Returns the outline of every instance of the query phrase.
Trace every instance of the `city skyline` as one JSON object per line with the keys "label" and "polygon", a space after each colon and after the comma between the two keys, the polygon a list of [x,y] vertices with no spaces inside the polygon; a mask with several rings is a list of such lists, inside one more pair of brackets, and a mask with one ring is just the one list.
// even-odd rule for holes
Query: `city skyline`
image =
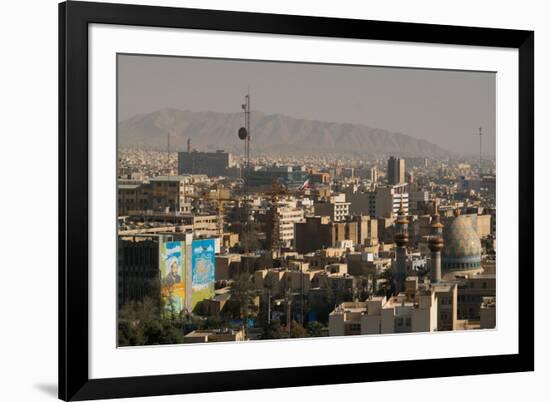
{"label": "city skyline", "polygon": [[[164,108],[119,122],[117,142],[118,346],[246,341],[255,340],[494,329],[496,325],[497,170],[495,161],[479,155],[479,140],[492,141],[491,129],[481,137],[476,126],[465,138],[455,138],[469,120],[493,121],[494,75],[482,73],[332,66],[321,65],[119,56],[118,116],[160,103]],[[441,130],[453,154],[436,144],[439,138],[416,140],[412,136],[350,123],[355,119],[376,118],[383,124],[405,125],[417,130]],[[462,141],[471,157],[461,158],[452,140]],[[250,93],[240,90],[244,80],[258,79]],[[307,120],[308,115],[324,120],[343,119],[347,122],[335,124]],[[191,112],[176,109],[219,109],[223,112]],[[272,114],[259,114],[254,105],[264,105]],[[302,118],[284,117],[285,107]]]}

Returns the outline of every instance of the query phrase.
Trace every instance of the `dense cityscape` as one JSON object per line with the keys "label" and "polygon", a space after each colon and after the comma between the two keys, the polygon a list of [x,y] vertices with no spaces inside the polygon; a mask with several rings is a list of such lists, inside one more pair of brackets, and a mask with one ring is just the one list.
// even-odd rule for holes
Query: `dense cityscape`
{"label": "dense cityscape", "polygon": [[169,149],[164,151],[137,147],[118,148],[118,346],[209,342],[484,329],[496,328],[496,175],[494,159],[486,157],[425,157],[390,154],[364,158],[329,152],[287,156],[283,153],[254,152],[254,133],[250,128],[249,97],[243,105],[243,126],[234,135],[235,143],[243,152],[196,149],[188,138],[185,149]]}

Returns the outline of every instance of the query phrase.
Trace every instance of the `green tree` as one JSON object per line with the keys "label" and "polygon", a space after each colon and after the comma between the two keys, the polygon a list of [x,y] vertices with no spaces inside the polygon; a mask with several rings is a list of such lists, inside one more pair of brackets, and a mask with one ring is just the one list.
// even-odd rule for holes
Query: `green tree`
{"label": "green tree", "polygon": [[130,302],[122,306],[119,312],[118,316],[119,320],[138,321],[138,322],[145,321],[149,321],[160,318],[160,301],[159,303],[160,296],[156,299],[152,297],[146,296],[142,302]]}
{"label": "green tree", "polygon": [[369,296],[369,278],[366,276],[362,275],[357,277],[355,285],[355,297],[359,300],[366,300]]}
{"label": "green tree", "polygon": [[274,320],[264,326],[262,335],[262,339],[278,339],[287,338],[288,335],[284,328],[278,320]]}
{"label": "green tree", "polygon": [[143,323],[143,332],[145,344],[149,345],[168,344],[174,344],[183,343],[183,332],[179,329],[169,320],[154,320]]}
{"label": "green tree", "polygon": [[302,338],[309,337],[309,333],[308,332],[301,324],[296,321],[292,320],[290,324],[290,337],[293,338]]}
{"label": "green tree", "polygon": [[164,303],[160,295],[160,289],[153,280],[149,288],[148,295],[140,302],[131,302],[127,303],[121,307],[118,313],[118,342],[119,346],[131,346],[157,344],[174,344],[183,342],[183,330],[185,323],[177,314],[171,314],[169,319],[164,318],[161,313],[165,308]]}
{"label": "green tree", "polygon": [[393,272],[389,269],[387,269],[380,274],[379,278],[384,280],[380,286],[377,290],[376,295],[381,296],[391,297],[395,292],[395,288]]}
{"label": "green tree", "polygon": [[203,323],[202,328],[207,329],[218,329],[224,326],[225,326],[225,324],[223,320],[222,321],[220,317],[210,316],[205,319]]}
{"label": "green tree", "polygon": [[118,346],[134,346],[143,345],[144,341],[143,334],[140,328],[132,323],[128,321],[119,321],[118,326]]}
{"label": "green tree", "polygon": [[268,324],[271,321],[270,316],[271,318],[272,301],[274,293],[275,294],[278,283],[277,278],[273,275],[267,275],[264,280],[264,297],[265,315],[265,319]]}
{"label": "green tree", "polygon": [[231,285],[230,292],[232,301],[238,304],[241,319],[243,324],[242,326],[246,337],[247,334],[248,320],[251,312],[255,311],[256,307],[254,302],[256,295],[256,291],[250,274],[246,273],[240,273],[235,279]]}
{"label": "green tree", "polygon": [[308,333],[310,337],[319,337],[323,336],[323,335],[322,331],[324,327],[320,322],[316,321],[312,321],[308,323],[307,322],[306,328]]}

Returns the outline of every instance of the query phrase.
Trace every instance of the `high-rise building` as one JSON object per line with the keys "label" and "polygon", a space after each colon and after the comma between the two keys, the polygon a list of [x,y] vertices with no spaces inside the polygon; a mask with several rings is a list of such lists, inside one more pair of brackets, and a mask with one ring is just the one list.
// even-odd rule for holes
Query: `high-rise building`
{"label": "high-rise building", "polygon": [[178,153],[178,174],[204,174],[213,177],[226,175],[226,169],[232,165],[232,159],[230,154],[221,150],[214,152],[199,152],[195,151]]}
{"label": "high-rise building", "polygon": [[392,156],[388,159],[387,176],[388,184],[392,185],[405,183],[405,160],[401,158],[396,158]]}
{"label": "high-rise building", "polygon": [[267,167],[262,167],[255,170],[251,170],[247,172],[245,178],[249,187],[255,190],[260,190],[271,189],[274,182],[288,188],[298,188],[303,185],[309,177],[309,173],[304,166],[269,166]]}
{"label": "high-rise building", "polygon": [[349,213],[352,215],[368,215],[374,218],[383,217],[388,217],[396,215],[402,203],[404,209],[407,214],[409,213],[409,196],[406,183],[399,185],[378,187],[373,191],[361,192],[352,190],[346,191],[346,200],[350,202]]}
{"label": "high-rise building", "polygon": [[378,168],[375,166],[374,166],[370,169],[369,174],[369,179],[371,182],[372,183],[376,183],[378,180]]}
{"label": "high-rise building", "polygon": [[323,202],[315,203],[314,206],[315,215],[322,216],[329,216],[333,222],[338,222],[346,220],[349,215],[349,211],[350,203],[348,202],[335,201],[333,202]]}
{"label": "high-rise building", "polygon": [[306,217],[304,222],[295,223],[295,250],[300,253],[308,253],[327,248],[336,247],[349,241],[352,244],[357,244],[358,240],[358,223],[354,221],[344,222],[334,222],[327,216],[316,216],[312,217]]}
{"label": "high-rise building", "polygon": [[[301,222],[304,220],[304,212],[302,209],[286,205],[279,205],[274,210],[272,207],[267,215],[268,220],[267,225],[266,236],[268,244],[273,244],[273,240],[282,247],[288,248],[294,246],[295,229],[293,224]],[[274,234],[277,238],[273,239]]]}

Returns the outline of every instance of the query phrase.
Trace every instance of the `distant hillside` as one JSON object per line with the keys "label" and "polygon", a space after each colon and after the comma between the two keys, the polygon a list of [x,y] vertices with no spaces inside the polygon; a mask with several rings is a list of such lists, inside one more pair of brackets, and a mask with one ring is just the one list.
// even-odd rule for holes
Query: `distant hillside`
{"label": "distant hillside", "polygon": [[[357,124],[335,123],[302,119],[279,115],[268,115],[254,111],[251,116],[251,139],[253,152],[269,152],[294,154],[301,153],[346,153],[374,155],[389,154],[404,156],[422,156],[441,157],[450,156],[449,152],[438,146],[424,140],[419,140],[410,136]],[[233,152],[242,152],[243,145],[237,136],[237,129],[243,125],[243,113],[192,112],[173,109],[163,109],[152,113],[140,114],[119,123],[119,146],[135,146],[158,149],[166,149],[168,132],[174,133],[170,140],[172,150],[185,150],[187,138],[191,138],[193,148],[199,150],[209,150],[222,149]]]}

